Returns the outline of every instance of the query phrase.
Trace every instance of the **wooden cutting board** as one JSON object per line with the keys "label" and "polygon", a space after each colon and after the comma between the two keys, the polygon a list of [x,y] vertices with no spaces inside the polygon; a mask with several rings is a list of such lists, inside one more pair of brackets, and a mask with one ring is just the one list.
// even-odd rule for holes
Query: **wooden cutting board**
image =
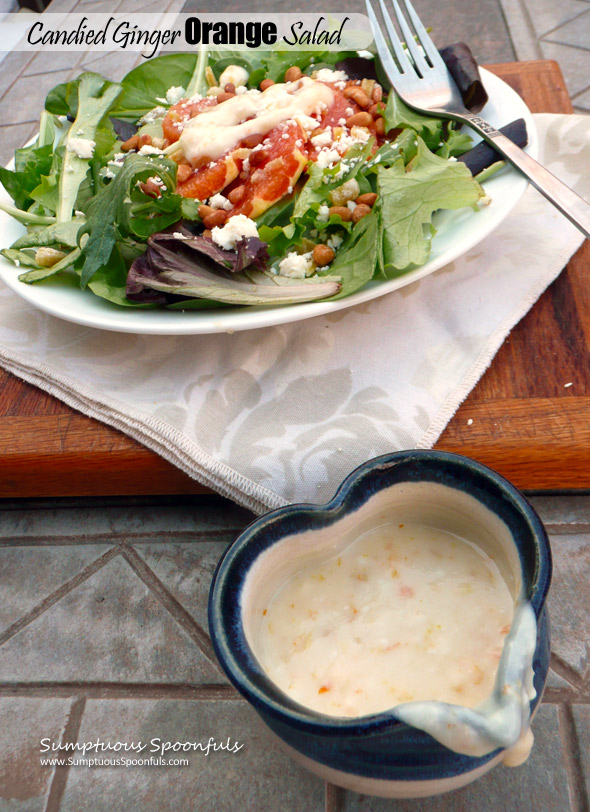
{"label": "wooden cutting board", "polygon": [[[586,242],[561,275],[510,334],[486,374],[455,415],[435,447],[464,454],[493,467],[523,489],[590,488],[590,241]],[[0,369],[0,497],[115,495],[205,493],[206,489],[149,450],[119,432],[78,413],[56,399]],[[533,112],[571,113],[572,107],[559,67],[554,61],[540,61],[487,66],[519,92]]]}

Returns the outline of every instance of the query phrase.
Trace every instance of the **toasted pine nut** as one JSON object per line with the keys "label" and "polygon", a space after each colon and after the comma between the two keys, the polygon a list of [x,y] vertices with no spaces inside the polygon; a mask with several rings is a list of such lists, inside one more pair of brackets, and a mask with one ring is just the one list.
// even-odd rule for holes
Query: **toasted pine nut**
{"label": "toasted pine nut", "polygon": [[378,117],[375,121],[375,130],[377,135],[383,136],[385,133],[385,122],[383,117]]}
{"label": "toasted pine nut", "polygon": [[364,205],[372,207],[376,201],[377,197],[376,193],[370,192],[372,193],[366,193],[361,195],[356,198],[355,202],[359,205]]}
{"label": "toasted pine nut", "polygon": [[177,183],[184,183],[192,175],[193,171],[192,167],[188,164],[182,164],[178,166],[177,173]]}
{"label": "toasted pine nut", "polygon": [[261,149],[259,150],[255,150],[251,153],[250,158],[250,166],[252,167],[259,166],[265,162],[268,159],[269,155],[268,151],[265,149]]}
{"label": "toasted pine nut", "polygon": [[360,204],[355,207],[352,213],[352,220],[355,224],[359,222],[362,218],[371,213],[371,209],[370,206],[364,204]]}
{"label": "toasted pine nut", "polygon": [[150,178],[145,182],[140,182],[139,187],[143,193],[152,198],[156,198],[161,196],[161,191],[158,185],[154,182],[152,178]]}
{"label": "toasted pine nut", "polygon": [[121,145],[121,152],[128,152],[132,150],[136,150],[138,148],[139,140],[139,134],[134,134]]}
{"label": "toasted pine nut", "polygon": [[203,223],[207,229],[211,229],[224,225],[228,218],[228,212],[222,209],[218,209],[220,210],[215,210],[210,214],[203,218]]}
{"label": "toasted pine nut", "polygon": [[235,205],[240,202],[243,198],[246,190],[244,185],[239,185],[229,192],[227,196],[230,202]]}
{"label": "toasted pine nut", "polygon": [[358,84],[353,86],[345,88],[343,92],[343,96],[352,100],[362,108],[366,110],[371,106],[371,100]]}
{"label": "toasted pine nut", "polygon": [[334,260],[335,254],[334,250],[327,245],[319,244],[313,250],[312,258],[317,267],[321,267],[329,264]]}
{"label": "toasted pine nut", "polygon": [[372,100],[375,102],[380,102],[383,97],[383,90],[381,84],[375,83],[372,93]]}
{"label": "toasted pine nut", "polygon": [[248,149],[252,149],[264,140],[265,136],[259,133],[255,133],[245,137],[242,141],[242,145]]}
{"label": "toasted pine nut", "polygon": [[349,117],[346,121],[346,126],[350,128],[354,126],[363,127],[370,127],[374,126],[374,122],[372,116],[367,112],[358,112]]}
{"label": "toasted pine nut", "polygon": [[211,230],[209,229],[205,229],[202,234],[202,236],[209,238],[211,238]]}
{"label": "toasted pine nut", "polygon": [[140,148],[147,145],[152,145],[152,137],[148,134],[142,134],[139,136],[139,140],[138,144],[139,148]]}
{"label": "toasted pine nut", "polygon": [[224,92],[230,94],[235,95],[236,91],[235,85],[230,82],[225,84],[224,88]]}
{"label": "toasted pine nut", "polygon": [[260,83],[259,87],[261,91],[264,91],[270,87],[275,84],[274,81],[269,78],[263,79]]}
{"label": "toasted pine nut", "polygon": [[204,221],[205,218],[211,214],[216,211],[216,210],[209,206],[204,204],[203,204],[198,207],[198,214],[200,218]]}
{"label": "toasted pine nut", "polygon": [[329,208],[329,215],[336,215],[340,216],[341,220],[348,222],[348,221],[352,220],[352,213],[350,209],[346,206],[334,206]]}
{"label": "toasted pine nut", "polygon": [[285,73],[285,82],[289,82],[296,81],[302,77],[302,73],[301,69],[297,66],[290,66]]}
{"label": "toasted pine nut", "polygon": [[218,104],[220,104],[234,97],[235,94],[229,93],[224,91],[224,92],[217,94],[216,99]]}

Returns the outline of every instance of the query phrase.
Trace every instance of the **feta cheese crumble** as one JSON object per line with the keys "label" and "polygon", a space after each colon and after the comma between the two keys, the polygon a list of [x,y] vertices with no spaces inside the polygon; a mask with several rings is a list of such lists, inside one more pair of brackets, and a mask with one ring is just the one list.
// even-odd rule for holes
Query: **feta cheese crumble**
{"label": "feta cheese crumble", "polygon": [[81,159],[90,159],[93,157],[96,144],[94,140],[77,137],[69,137],[67,144],[67,150],[74,153]]}
{"label": "feta cheese crumble", "polygon": [[223,195],[220,193],[218,193],[209,198],[208,203],[209,206],[214,209],[222,209],[227,211],[231,210],[232,206],[231,202]]}
{"label": "feta cheese crumble", "polygon": [[317,81],[333,83],[338,82],[346,82],[349,78],[345,71],[341,70],[333,70],[326,67],[312,73],[312,78],[316,79]]}
{"label": "feta cheese crumble", "polygon": [[211,234],[212,240],[224,250],[234,250],[238,241],[243,238],[252,237],[258,237],[258,233],[256,224],[253,220],[242,214],[239,214],[229,218],[226,224],[221,227],[213,227]]}
{"label": "feta cheese crumble", "polygon": [[173,86],[168,89],[166,93],[166,102],[171,105],[175,104],[183,98],[186,92],[184,87],[178,86]]}
{"label": "feta cheese crumble", "polygon": [[163,151],[159,148],[152,146],[154,145],[145,144],[139,149],[138,154],[141,155],[147,155],[156,154],[161,155]]}
{"label": "feta cheese crumble", "polygon": [[285,277],[294,278],[305,278],[311,270],[313,265],[311,252],[304,254],[298,254],[295,252],[289,252],[286,257],[279,262],[279,274]]}

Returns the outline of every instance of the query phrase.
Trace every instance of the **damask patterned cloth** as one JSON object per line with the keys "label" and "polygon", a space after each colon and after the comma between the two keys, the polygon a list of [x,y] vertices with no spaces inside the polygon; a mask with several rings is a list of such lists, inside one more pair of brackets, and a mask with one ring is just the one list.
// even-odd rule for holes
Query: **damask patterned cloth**
{"label": "damask patterned cloth", "polygon": [[[120,429],[151,448],[201,482],[257,512],[296,501],[324,502],[330,498],[343,478],[360,463],[376,455],[412,447],[431,448],[457,408],[486,369],[506,336],[558,274],[581,243],[583,236],[530,186],[513,212],[493,234],[455,262],[401,290],[359,306],[301,322],[228,335],[166,337],[129,335],[95,330],[65,322],[32,308],[4,286],[0,287],[0,365],[86,414]],[[590,199],[590,117],[537,115],[541,161],[583,196]]]}

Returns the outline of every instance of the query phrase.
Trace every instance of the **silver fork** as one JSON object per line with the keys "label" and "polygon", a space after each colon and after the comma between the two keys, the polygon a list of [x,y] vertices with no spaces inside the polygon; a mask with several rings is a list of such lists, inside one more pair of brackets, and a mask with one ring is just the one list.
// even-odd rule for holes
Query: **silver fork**
{"label": "silver fork", "polygon": [[590,238],[590,204],[486,121],[465,108],[459,92],[442,58],[409,0],[405,0],[407,14],[414,28],[413,32],[397,0],[392,0],[393,9],[405,41],[404,48],[391,19],[384,0],[378,0],[392,47],[390,51],[370,1],[366,0],[367,10],[373,29],[377,51],[382,61],[384,69],[394,89],[406,104],[418,112],[435,114],[441,117],[463,122],[476,131],[504,157],[526,176],[532,184],[586,236]]}

